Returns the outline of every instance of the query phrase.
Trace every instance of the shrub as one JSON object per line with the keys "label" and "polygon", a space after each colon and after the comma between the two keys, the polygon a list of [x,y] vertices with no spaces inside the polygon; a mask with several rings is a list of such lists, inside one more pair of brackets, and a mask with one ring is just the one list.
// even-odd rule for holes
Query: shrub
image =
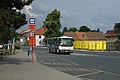
{"label": "shrub", "polygon": [[20,49],[20,46],[15,46],[15,49]]}

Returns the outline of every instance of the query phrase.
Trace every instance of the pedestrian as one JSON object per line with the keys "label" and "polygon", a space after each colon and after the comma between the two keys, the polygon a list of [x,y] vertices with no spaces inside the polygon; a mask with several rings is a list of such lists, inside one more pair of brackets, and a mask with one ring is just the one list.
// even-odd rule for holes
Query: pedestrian
{"label": "pedestrian", "polygon": [[32,50],[32,47],[30,47],[28,51],[28,56],[29,56]]}

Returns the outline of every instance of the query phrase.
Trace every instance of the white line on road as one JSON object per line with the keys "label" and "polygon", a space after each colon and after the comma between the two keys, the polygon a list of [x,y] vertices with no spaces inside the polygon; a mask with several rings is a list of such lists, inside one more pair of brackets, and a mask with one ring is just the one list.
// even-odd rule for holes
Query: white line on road
{"label": "white line on road", "polygon": [[109,74],[120,77],[120,75],[115,73],[110,72],[97,69],[93,68],[92,67],[93,70],[102,71],[104,73]]}
{"label": "white line on road", "polygon": [[80,75],[74,76],[77,77],[86,76],[95,74],[102,73],[110,74],[111,75],[120,77],[120,75],[118,74],[106,71],[103,71],[98,69],[92,68],[92,69],[97,71],[98,72],[91,73]]}
{"label": "white line on road", "polygon": [[95,57],[103,57],[110,58],[114,58],[119,59],[120,57],[116,56],[118,57],[112,56],[106,56],[102,55],[90,54],[85,54],[75,53],[71,53],[71,55],[78,56],[87,56],[92,57],[90,56]]}
{"label": "white line on road", "polygon": [[89,54],[85,54],[75,53],[71,53],[71,55],[80,56],[97,56],[95,55]]}
{"label": "white line on road", "polygon": [[88,72],[93,72],[89,69],[85,68],[69,68],[63,67],[61,68],[59,67],[55,67],[53,68],[61,71],[78,71],[76,72],[80,71],[81,73],[81,71]]}
{"label": "white line on road", "polygon": [[67,63],[63,63],[55,62],[57,63],[53,62],[55,63],[44,62],[43,64],[50,65],[67,65],[65,66],[70,65],[72,64]]}
{"label": "white line on road", "polygon": [[100,71],[96,72],[90,73],[79,75],[73,76],[77,78],[83,76],[87,76],[95,74],[102,73],[104,71]]}
{"label": "white line on road", "polygon": [[56,56],[62,59],[71,63],[77,66],[79,66],[79,64],[73,62],[65,58],[58,56]]}
{"label": "white line on road", "polygon": [[104,71],[102,72],[109,74],[120,77],[120,75],[115,73]]}

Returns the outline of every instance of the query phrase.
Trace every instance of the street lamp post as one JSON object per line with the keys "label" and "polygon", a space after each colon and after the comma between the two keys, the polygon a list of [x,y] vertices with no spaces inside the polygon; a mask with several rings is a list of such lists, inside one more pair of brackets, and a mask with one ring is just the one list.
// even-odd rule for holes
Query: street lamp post
{"label": "street lamp post", "polygon": [[30,18],[29,19],[29,25],[28,23],[29,28],[28,26],[29,30],[32,30],[32,34],[30,40],[30,44],[32,48],[32,63],[34,63],[34,47],[35,43],[34,32],[36,28],[35,20],[36,19],[32,17]]}

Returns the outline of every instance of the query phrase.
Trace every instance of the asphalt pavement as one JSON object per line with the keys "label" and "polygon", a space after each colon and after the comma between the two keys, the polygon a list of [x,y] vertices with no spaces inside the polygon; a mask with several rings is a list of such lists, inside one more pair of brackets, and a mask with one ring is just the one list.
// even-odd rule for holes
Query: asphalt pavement
{"label": "asphalt pavement", "polygon": [[108,51],[90,51],[78,50],[74,50],[70,55],[60,54],[49,53],[47,49],[48,48],[37,48],[36,46],[35,50],[36,52],[37,60],[39,63],[52,68],[71,75],[77,78],[81,78],[87,80],[85,79],[98,80],[120,80],[120,68],[119,70],[120,64],[119,64],[120,62],[120,54],[118,53],[116,53]]}

